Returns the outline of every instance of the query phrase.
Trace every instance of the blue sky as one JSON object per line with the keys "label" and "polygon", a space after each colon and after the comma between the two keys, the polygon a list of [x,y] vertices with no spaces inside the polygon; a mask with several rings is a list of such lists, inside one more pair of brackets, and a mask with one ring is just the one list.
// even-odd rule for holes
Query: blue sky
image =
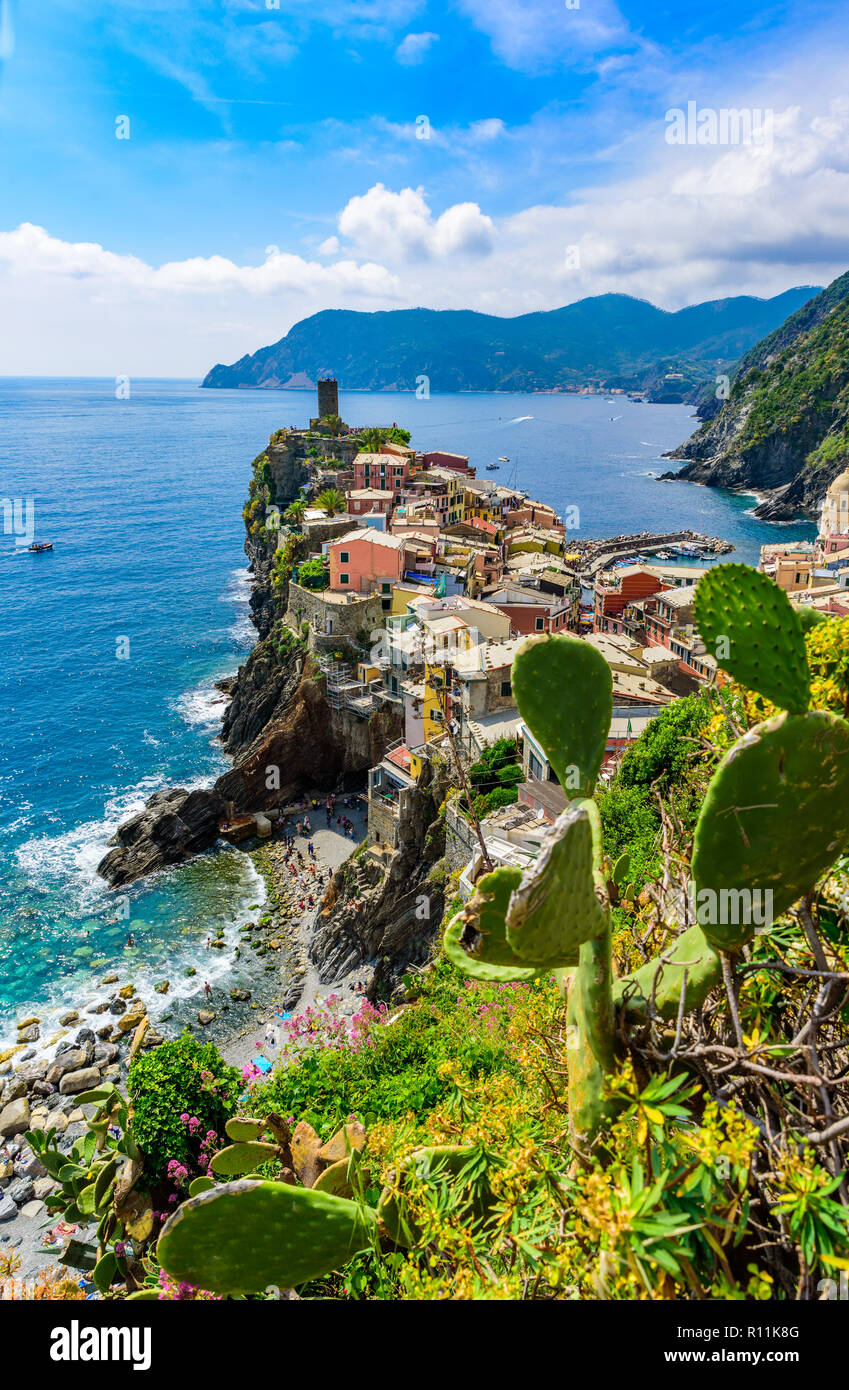
{"label": "blue sky", "polygon": [[[0,371],[195,374],[277,338],[298,319],[321,308],[469,307],[510,315],[612,290],[639,295],[668,308],[734,293],[774,294],[793,284],[824,283],[849,266],[849,103],[845,94],[849,38],[840,4],[740,6],[723,0],[708,6],[589,0],[323,0],[60,0],[41,6],[0,0],[0,290],[15,331],[0,349]],[[670,145],[666,113],[692,102],[700,109],[769,112],[768,139],[748,145]]]}

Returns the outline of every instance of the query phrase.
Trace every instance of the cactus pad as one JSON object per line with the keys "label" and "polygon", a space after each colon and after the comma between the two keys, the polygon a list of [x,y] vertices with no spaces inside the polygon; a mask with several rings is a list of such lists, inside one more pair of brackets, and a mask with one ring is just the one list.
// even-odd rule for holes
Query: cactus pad
{"label": "cactus pad", "polygon": [[577,964],[579,946],[602,932],[606,921],[606,911],[598,897],[595,871],[597,859],[590,811],[595,809],[590,801],[569,806],[543,835],[540,853],[534,862],[523,874],[510,899],[505,939],[518,960],[542,966],[562,968]]}
{"label": "cactus pad", "polygon": [[236,1116],[227,1120],[225,1126],[225,1132],[230,1139],[234,1141],[247,1142],[259,1139],[266,1131],[268,1127],[267,1121],[262,1118]]}
{"label": "cactus pad", "polygon": [[469,977],[490,982],[507,982],[533,979],[540,971],[517,958],[506,940],[506,917],[512,891],[521,882],[522,874],[519,867],[500,867],[482,876],[477,882],[474,895],[464,910],[453,918],[445,932],[443,946],[446,956]]}
{"label": "cactus pad", "polygon": [[609,665],[595,647],[577,638],[560,635],[532,637],[520,647],[514,659],[511,678],[514,697],[523,719],[544,750],[567,797],[591,796],[605,751],[612,712],[612,678]]}
{"label": "cactus pad", "polygon": [[291,1288],[337,1269],[376,1240],[377,1219],[374,1210],[326,1193],[275,1182],[240,1180],[187,1199],[165,1223],[156,1246],[160,1265],[172,1278],[221,1294],[260,1292],[270,1285]]}
{"label": "cactus pad", "polygon": [[623,1006],[628,1016],[644,1016],[653,997],[654,1009],[662,1018],[671,1019],[678,1015],[681,991],[686,972],[685,1011],[689,1012],[703,1003],[709,991],[721,981],[721,962],[716,952],[707,940],[701,927],[694,925],[681,934],[670,948],[629,975],[617,981],[614,988],[614,1003]]}
{"label": "cactus pad", "polygon": [[[849,724],[840,717],[820,710],[801,715],[783,714],[754,727],[733,745],[721,762],[708,789],[695,832],[692,871],[696,886],[696,915],[707,939],[717,949],[735,949],[750,939],[757,925],[767,926],[809,891],[849,841]],[[766,921],[745,923],[747,901],[750,913],[759,918],[767,907]],[[769,890],[772,894],[771,912],[762,895]],[[760,900],[738,896],[760,890]]]}
{"label": "cactus pad", "polygon": [[232,1144],[217,1152],[211,1160],[211,1169],[217,1176],[238,1176],[255,1171],[260,1164],[277,1158],[278,1154],[277,1146],[267,1143],[252,1141]]}
{"label": "cactus pad", "polygon": [[767,576],[743,564],[726,564],[714,567],[699,582],[694,601],[695,620],[707,649],[733,678],[792,713],[801,714],[808,708],[810,696],[810,677],[801,621],[786,594]]}

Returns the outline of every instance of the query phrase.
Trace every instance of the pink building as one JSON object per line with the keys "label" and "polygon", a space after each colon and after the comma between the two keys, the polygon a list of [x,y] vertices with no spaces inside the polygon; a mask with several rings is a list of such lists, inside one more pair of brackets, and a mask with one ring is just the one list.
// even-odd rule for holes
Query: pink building
{"label": "pink building", "polygon": [[393,585],[400,582],[406,569],[414,568],[416,546],[408,543],[404,539],[366,526],[352,530],[331,543],[327,548],[330,564],[330,590],[366,594],[377,592],[389,597]]}
{"label": "pink building", "polygon": [[408,456],[399,457],[393,454],[360,452],[356,455],[353,462],[354,476],[354,490],[359,491],[369,488],[399,494],[406,484],[410,472],[411,462]]}
{"label": "pink building", "polygon": [[347,508],[348,515],[356,516],[379,511],[388,517],[391,513],[394,501],[394,493],[372,488],[357,489],[346,492]]}

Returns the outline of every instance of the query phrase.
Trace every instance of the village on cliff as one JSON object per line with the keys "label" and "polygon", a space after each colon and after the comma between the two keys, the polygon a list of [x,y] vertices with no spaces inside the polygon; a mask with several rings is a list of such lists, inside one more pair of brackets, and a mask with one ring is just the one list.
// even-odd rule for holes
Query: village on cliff
{"label": "village on cliff", "polygon": [[[510,686],[514,653],[528,635],[570,633],[595,646],[612,668],[613,712],[601,777],[607,782],[629,745],[669,703],[717,680],[717,666],[693,623],[695,589],[713,557],[733,549],[725,541],[688,532],[581,539],[578,515],[562,517],[515,486],[479,476],[467,457],[442,450],[418,452],[397,427],[351,429],[340,419],[337,381],[318,382],[318,413],[307,430],[279,430],[270,441],[267,458],[285,461],[288,485],[299,482],[300,494],[290,506],[270,504],[258,522],[276,538],[278,560],[295,531],[308,554],[288,571],[285,624],[307,644],[323,673],[329,706],[366,720],[379,710],[393,711],[400,732],[367,775],[368,852],[380,861],[396,852],[411,793],[434,758],[469,769],[494,749],[515,746],[514,776],[483,783],[490,794],[477,802],[492,863],[524,863],[535,854],[540,833],[565,807],[567,798],[538,743],[519,715]],[[759,566],[796,602],[836,615],[849,615],[849,470],[828,488],[817,541],[763,546]],[[224,838],[272,833],[262,813],[235,817]],[[476,846],[470,831],[461,891],[470,893],[476,867]],[[462,836],[461,819],[454,816],[454,837]],[[498,461],[507,476],[510,459]]]}

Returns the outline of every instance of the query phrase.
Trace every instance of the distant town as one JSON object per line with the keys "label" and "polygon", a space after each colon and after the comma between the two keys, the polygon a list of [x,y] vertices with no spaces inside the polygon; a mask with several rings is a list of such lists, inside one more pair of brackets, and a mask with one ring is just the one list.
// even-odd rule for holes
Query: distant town
{"label": "distant town", "polygon": [[[398,426],[353,430],[340,419],[337,382],[318,383],[319,410],[308,431],[282,430],[272,437],[267,457],[279,467],[289,456],[310,457],[309,482],[283,515],[272,507],[265,527],[279,526],[277,555],[282,555],[293,531],[306,540],[307,557],[292,565],[284,623],[313,651],[326,678],[328,702],[366,717],[387,706],[402,718],[403,735],[368,773],[369,846],[394,851],[403,801],[430,757],[452,752],[471,765],[498,741],[516,740],[523,779],[515,799],[537,818],[552,821],[567,803],[543,752],[521,719],[512,696],[510,673],[516,649],[528,635],[570,633],[597,647],[612,668],[614,707],[602,776],[608,779],[629,745],[669,703],[717,679],[717,665],[694,626],[693,605],[697,585],[714,557],[732,548],[720,539],[687,532],[580,540],[553,508],[498,477],[479,477],[466,456],[446,450],[418,452]],[[841,614],[849,613],[849,475],[841,475],[828,492],[818,541],[764,547],[760,565],[796,601]],[[487,463],[485,471],[511,476],[507,457]],[[503,839],[502,816],[486,820]]]}

